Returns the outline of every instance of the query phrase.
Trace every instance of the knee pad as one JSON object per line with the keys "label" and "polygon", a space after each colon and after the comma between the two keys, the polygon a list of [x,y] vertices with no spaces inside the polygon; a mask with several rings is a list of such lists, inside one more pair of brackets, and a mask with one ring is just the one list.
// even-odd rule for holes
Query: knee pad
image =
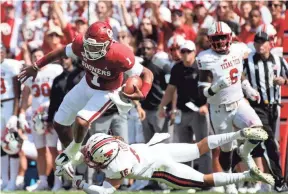
{"label": "knee pad", "polygon": [[231,151],[227,152],[223,152],[221,149],[219,157],[219,162],[221,166],[224,171],[229,171],[231,169],[232,161],[233,152]]}
{"label": "knee pad", "polygon": [[4,156],[9,155],[2,149],[2,145],[1,147],[1,157]]}

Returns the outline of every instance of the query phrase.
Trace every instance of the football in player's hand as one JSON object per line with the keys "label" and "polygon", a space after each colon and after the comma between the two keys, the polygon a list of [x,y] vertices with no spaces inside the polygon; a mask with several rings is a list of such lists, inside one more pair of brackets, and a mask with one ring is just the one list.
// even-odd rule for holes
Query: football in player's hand
{"label": "football in player's hand", "polygon": [[138,76],[133,76],[131,77],[130,77],[127,79],[125,84],[126,84],[123,89],[123,92],[127,94],[132,94],[136,91],[135,90],[134,86],[137,86],[140,90],[142,87],[142,79]]}

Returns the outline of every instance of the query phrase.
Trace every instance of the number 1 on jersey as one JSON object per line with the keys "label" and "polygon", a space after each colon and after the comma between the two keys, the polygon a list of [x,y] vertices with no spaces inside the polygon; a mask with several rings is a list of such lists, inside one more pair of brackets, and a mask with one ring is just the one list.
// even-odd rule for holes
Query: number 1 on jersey
{"label": "number 1 on jersey", "polygon": [[91,83],[98,87],[100,87],[100,83],[98,81],[99,76],[96,74],[92,74],[94,75],[92,81],[91,79]]}

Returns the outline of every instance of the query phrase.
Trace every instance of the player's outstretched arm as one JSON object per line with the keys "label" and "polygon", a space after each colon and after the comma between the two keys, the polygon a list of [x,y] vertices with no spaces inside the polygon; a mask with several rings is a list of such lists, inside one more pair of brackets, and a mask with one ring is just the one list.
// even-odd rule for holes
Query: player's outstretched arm
{"label": "player's outstretched arm", "polygon": [[67,57],[65,51],[66,47],[61,47],[63,48],[59,48],[52,51],[43,57],[34,64],[31,66],[29,66],[21,70],[20,74],[18,76],[18,80],[19,80],[23,83],[30,77],[32,77],[34,82],[36,77],[39,70],[46,65],[55,61],[62,58],[63,57]]}
{"label": "player's outstretched arm", "polygon": [[82,189],[88,194],[111,194],[115,192],[117,188],[119,188],[122,182],[122,179],[107,179],[104,181],[102,186],[92,185],[89,184],[84,181],[82,176],[75,176],[73,179],[73,186],[77,188]]}

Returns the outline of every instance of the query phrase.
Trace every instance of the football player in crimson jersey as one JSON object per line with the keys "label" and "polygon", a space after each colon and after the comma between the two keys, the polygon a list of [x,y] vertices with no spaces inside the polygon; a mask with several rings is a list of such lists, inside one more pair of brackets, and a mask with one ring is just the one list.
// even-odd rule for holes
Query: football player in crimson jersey
{"label": "football player in crimson jersey", "polygon": [[[250,180],[259,180],[268,183],[265,179],[255,175],[255,172],[252,170],[241,173],[225,173],[221,172],[210,174],[203,174],[180,162],[189,162],[198,158],[208,151],[226,143],[239,139],[251,139],[255,140],[262,139],[262,133],[257,129],[246,128],[236,132],[226,133],[218,135],[212,135],[205,138],[196,144],[182,143],[175,143],[167,144],[161,142],[167,139],[170,135],[166,133],[156,133],[147,144],[135,144],[129,145],[117,138],[101,133],[95,134],[89,138],[86,144],[78,154],[78,159],[77,163],[86,163],[89,167],[94,168],[104,173],[106,179],[103,184],[103,186],[89,185],[82,178],[82,176],[74,176],[74,174],[68,174],[73,180],[73,185],[78,188],[82,189],[89,194],[112,194],[121,185],[123,178],[128,178],[140,180],[155,180],[164,183],[173,188],[180,189],[188,189],[194,187],[204,188],[214,186],[221,186],[233,183]],[[266,178],[273,181],[273,177],[269,174],[264,174]],[[258,171],[257,166],[254,170]],[[269,136],[266,133],[266,138]]]}
{"label": "football player in crimson jersey", "polygon": [[[113,92],[119,91],[123,83],[124,72],[128,76],[136,75],[141,76],[143,83],[142,89],[135,87],[135,92],[132,94],[118,93],[125,97],[134,100],[141,100],[145,98],[150,90],[153,79],[153,75],[151,71],[144,67],[140,64],[135,62],[135,57],[131,50],[127,47],[113,40],[113,35],[111,27],[105,22],[94,22],[88,29],[85,34],[76,36],[73,42],[60,49],[57,49],[49,53],[33,65],[22,70],[18,77],[23,83],[31,76],[35,79],[39,69],[49,63],[63,57],[69,57],[73,58],[78,57],[82,60],[81,66],[86,70],[86,74],[82,80],[66,95],[55,116],[54,121],[54,126],[59,136],[60,141],[67,147],[56,159],[56,164],[61,166],[74,160],[73,158],[79,149],[89,127],[89,125],[111,106],[112,102],[108,95]],[[74,141],[70,127],[74,123],[72,127],[74,136]]]}
{"label": "football player in crimson jersey", "polygon": [[[239,47],[232,43],[232,31],[226,23],[222,22],[216,22],[208,31],[208,37],[210,44],[210,49],[200,52],[197,58],[197,61],[200,72],[199,73],[199,82],[200,94],[204,97],[206,97],[209,104],[211,123],[216,133],[216,134],[232,132],[234,129],[238,130],[246,127],[257,128],[262,131],[262,123],[255,111],[251,107],[244,98],[243,92],[253,101],[260,102],[259,94],[242,75],[243,68],[242,61],[245,54]],[[239,153],[250,169],[257,166],[249,153],[252,151],[260,141],[254,141],[246,140],[243,147],[242,145],[239,149]],[[232,142],[221,146],[219,161],[224,171],[231,171],[231,159]],[[227,193],[238,193],[234,186],[229,186],[225,188]],[[262,176],[263,172],[259,171],[258,176]]]}

